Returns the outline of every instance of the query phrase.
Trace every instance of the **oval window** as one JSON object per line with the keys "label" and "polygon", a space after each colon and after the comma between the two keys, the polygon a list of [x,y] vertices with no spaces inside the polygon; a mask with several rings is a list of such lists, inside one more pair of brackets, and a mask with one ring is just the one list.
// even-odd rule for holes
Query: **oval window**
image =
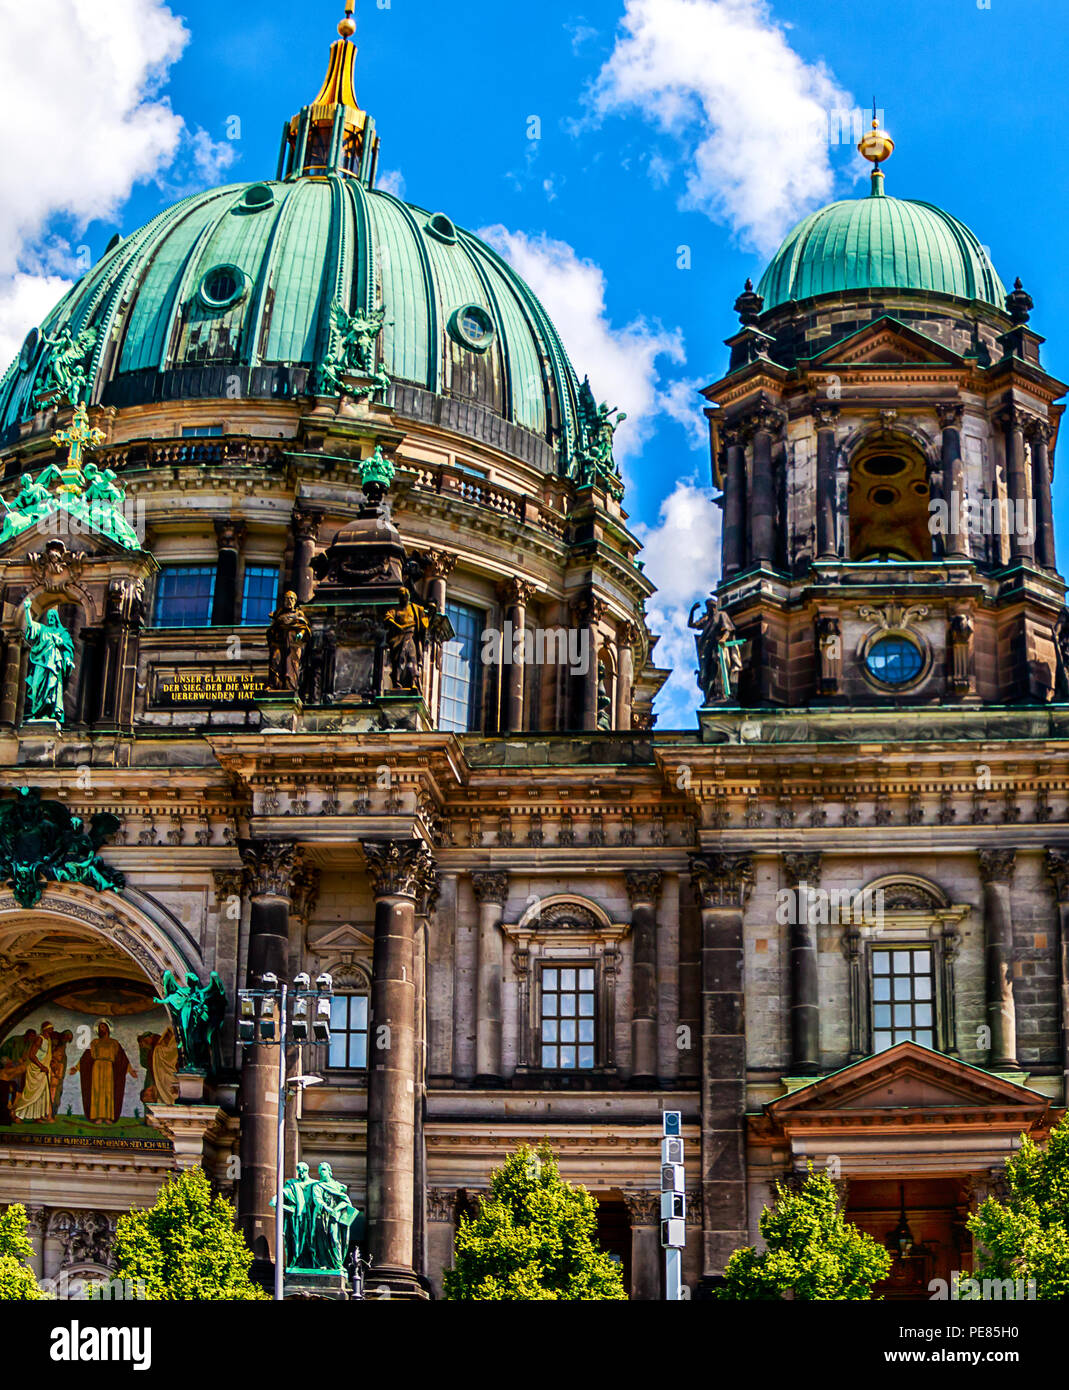
{"label": "oval window", "polygon": [[870,648],[865,660],[866,668],[874,678],[884,684],[894,686],[906,685],[919,675],[924,665],[922,654],[914,643],[903,637],[890,636],[879,640]]}
{"label": "oval window", "polygon": [[457,230],[451,219],[442,212],[433,214],[426,225],[426,229],[439,240],[448,244],[454,244],[457,239]]}
{"label": "oval window", "polygon": [[244,272],[234,265],[222,265],[209,270],[202,279],[199,291],[200,297],[206,306],[212,309],[221,309],[229,307],[244,297],[247,287],[247,278]]}
{"label": "oval window", "polygon": [[40,332],[35,326],[27,335],[21,347],[19,359],[19,369],[24,372],[30,368],[36,354],[40,340]]}
{"label": "oval window", "polygon": [[493,322],[487,310],[478,305],[470,304],[457,309],[452,316],[449,323],[450,334],[460,345],[470,350],[481,353],[487,351],[494,341],[495,331]]}
{"label": "oval window", "polygon": [[274,193],[270,185],[260,183],[249,186],[238,205],[244,209],[254,211],[260,211],[272,205],[274,201]]}

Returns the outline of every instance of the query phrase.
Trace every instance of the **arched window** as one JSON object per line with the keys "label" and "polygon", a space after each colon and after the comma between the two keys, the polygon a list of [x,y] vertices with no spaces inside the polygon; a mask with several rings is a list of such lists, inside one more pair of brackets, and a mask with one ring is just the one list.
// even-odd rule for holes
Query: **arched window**
{"label": "arched window", "polygon": [[956,1054],[959,1048],[954,967],[960,943],[958,926],[970,910],[967,905],[953,904],[934,883],[911,875],[891,875],[877,879],[853,896],[842,946],[848,963],[851,1022],[851,1056],[856,1059],[910,1040],[938,1051]]}
{"label": "arched window", "polygon": [[851,560],[883,563],[927,561],[933,553],[929,506],[930,498],[927,464],[922,452],[908,440],[891,437],[871,441],[860,448],[851,461],[848,495]]}

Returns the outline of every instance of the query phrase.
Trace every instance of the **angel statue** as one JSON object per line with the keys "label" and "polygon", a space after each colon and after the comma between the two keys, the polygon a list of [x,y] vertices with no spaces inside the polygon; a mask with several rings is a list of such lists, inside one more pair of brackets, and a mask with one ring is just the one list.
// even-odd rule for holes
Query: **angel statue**
{"label": "angel statue", "polygon": [[202,986],[198,976],[192,972],[186,973],[186,984],[181,984],[169,969],[163,976],[164,995],[154,1001],[166,1006],[172,1018],[186,1069],[218,1071],[221,1064],[219,1032],[226,1010],[225,990],[217,973],[213,971],[207,986]]}
{"label": "angel statue", "polygon": [[[372,379],[376,384],[371,391],[380,390],[389,385],[389,379],[382,366],[375,367],[375,344],[384,325],[386,311],[384,305],[367,313],[358,312],[354,314],[347,312],[339,300],[335,299],[331,306],[331,317],[336,339],[320,369],[321,386],[340,392],[349,390],[345,378],[356,376]],[[366,390],[357,394],[369,394]]]}
{"label": "angel statue", "polygon": [[68,324],[55,335],[45,339],[46,348],[50,351],[48,374],[44,383],[34,392],[36,405],[49,404],[64,398],[73,406],[81,404],[85,398],[88,379],[86,360],[97,343],[98,329],[91,327],[84,328],[74,337]]}

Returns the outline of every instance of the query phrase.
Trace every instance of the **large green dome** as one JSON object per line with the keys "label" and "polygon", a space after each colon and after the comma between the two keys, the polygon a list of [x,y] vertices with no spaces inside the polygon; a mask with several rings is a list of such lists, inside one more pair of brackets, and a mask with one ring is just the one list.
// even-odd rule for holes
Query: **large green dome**
{"label": "large green dome", "polygon": [[487,439],[544,467],[571,450],[577,438],[578,384],[562,342],[531,289],[491,248],[440,213],[432,214],[342,172],[223,187],[189,196],[110,248],[30,336],[0,385],[0,433],[8,437],[34,413],[33,395],[47,376],[51,340],[67,328],[75,339],[86,328],[96,331],[88,369],[88,403],[124,407],[173,399],[283,397],[313,392],[316,366],[329,355],[335,302],[351,313],[385,310],[378,361],[392,380],[391,402],[402,414],[422,416]]}
{"label": "large green dome", "polygon": [[876,175],[874,192],[866,198],[834,202],[804,218],[789,234],[764,273],[757,292],[764,297],[766,311],[781,304],[827,294],[873,289],[928,292],[973,301],[982,301],[1004,310],[1005,289],[983,246],[969,228],[943,210],[929,203],[888,197],[881,194],[882,176]]}

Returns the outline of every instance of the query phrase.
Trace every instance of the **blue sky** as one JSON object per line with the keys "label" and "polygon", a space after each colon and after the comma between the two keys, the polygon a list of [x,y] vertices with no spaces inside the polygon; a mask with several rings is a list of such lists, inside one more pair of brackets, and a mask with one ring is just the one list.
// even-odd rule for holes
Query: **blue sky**
{"label": "blue sky", "polygon": [[[632,417],[620,435],[631,516],[650,543],[649,567],[667,591],[654,623],[714,581],[717,520],[708,499],[708,457],[696,388],[722,374],[734,300],[747,274],[757,279],[779,234],[814,205],[866,192],[854,148],[799,134],[806,115],[842,101],[866,107],[875,95],[898,146],[886,169],[888,194],[934,201],[971,225],[1009,285],[1019,273],[1037,303],[1032,326],[1047,335],[1046,368],[1069,377],[1069,281],[1064,273],[1065,157],[1058,144],[1066,61],[1064,0],[889,0],[875,8],[841,0],[542,0],[534,6],[487,0],[357,0],[358,96],[377,121],[387,178],[407,199],[489,234],[529,276],[557,319],[579,373]],[[0,215],[0,339],[17,343],[31,324],[22,322],[84,244],[94,260],[117,227],[128,233],[189,186],[273,176],[282,122],[317,92],[343,0],[263,1],[251,8],[209,0],[169,0],[189,35],[183,40],[162,0],[75,0],[70,11],[87,27],[111,11],[112,31],[73,53],[65,100],[98,101],[101,82],[130,88],[99,120],[95,146],[60,188],[43,187],[27,218]],[[7,49],[24,69],[54,56],[28,27],[41,21],[23,12]],[[690,723],[692,676],[676,679],[661,724]],[[39,172],[13,149],[19,122],[0,139],[0,154],[31,187]],[[141,163],[141,182],[101,174],[112,148]],[[673,621],[661,651],[685,659],[689,640]],[[0,115],[18,98],[11,84],[0,82]],[[5,301],[3,274],[23,279]],[[138,85],[137,62],[160,75]],[[1055,507],[1066,497],[1059,469]]]}

